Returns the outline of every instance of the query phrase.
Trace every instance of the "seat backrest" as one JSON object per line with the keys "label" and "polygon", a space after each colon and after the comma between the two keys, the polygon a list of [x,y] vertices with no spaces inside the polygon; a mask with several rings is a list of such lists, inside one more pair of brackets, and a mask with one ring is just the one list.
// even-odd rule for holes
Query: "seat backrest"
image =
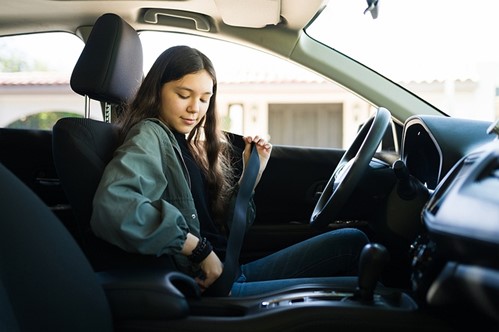
{"label": "seat backrest", "polygon": [[110,161],[119,141],[118,128],[111,124],[96,120],[83,118],[61,118],[53,128],[54,159],[61,182],[74,212],[85,228],[89,227],[86,223],[90,220],[92,209],[92,200],[106,164]]}
{"label": "seat backrest", "polygon": [[[99,239],[94,236],[89,223],[91,217],[93,197],[105,167],[112,157],[114,151],[118,145],[118,129],[110,123],[86,118],[62,118],[53,126],[53,147],[54,161],[60,181],[72,209],[76,224],[73,228],[73,235],[91,262],[95,270],[98,271],[113,267],[119,266],[119,262],[113,256],[119,256],[119,250]],[[112,267],[108,262],[113,262]]]}
{"label": "seat backrest", "polygon": [[[147,259],[138,255],[126,255],[119,249],[95,237],[89,223],[92,212],[93,197],[105,167],[112,157],[119,143],[118,130],[113,124],[86,118],[62,118],[53,126],[53,147],[54,161],[62,186],[75,215],[79,232],[75,235],[96,270],[126,266],[132,261],[143,262]],[[104,14],[96,22],[71,76],[71,88],[78,93],[104,103],[119,105],[127,102],[133,97],[141,83],[143,75],[142,45],[136,31],[126,22],[115,14]],[[170,259],[166,265],[170,266]]]}
{"label": "seat backrest", "polygon": [[48,207],[23,183],[0,163],[0,209],[1,213],[0,224],[0,309],[0,331],[112,331],[112,318],[105,294],[88,261],[72,237]]}

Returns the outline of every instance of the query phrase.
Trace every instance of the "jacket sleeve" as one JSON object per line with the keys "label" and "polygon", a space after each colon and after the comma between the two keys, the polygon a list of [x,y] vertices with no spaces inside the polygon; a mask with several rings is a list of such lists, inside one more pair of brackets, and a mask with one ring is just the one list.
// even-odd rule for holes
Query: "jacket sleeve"
{"label": "jacket sleeve", "polygon": [[[183,215],[178,208],[162,198],[164,192],[169,183],[163,171],[161,144],[161,139],[156,132],[149,127],[149,131],[142,129],[140,133],[131,131],[125,143],[119,147],[110,163],[106,167],[102,178],[94,197],[91,227],[97,236],[118,246],[127,251],[153,255],[170,254],[178,254],[183,247],[189,228]],[[192,195],[187,197],[178,199],[192,199]]]}

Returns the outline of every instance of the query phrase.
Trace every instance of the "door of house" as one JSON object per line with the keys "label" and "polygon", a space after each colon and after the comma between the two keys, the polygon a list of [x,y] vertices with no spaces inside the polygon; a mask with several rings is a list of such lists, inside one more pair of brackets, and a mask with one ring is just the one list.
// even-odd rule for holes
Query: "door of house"
{"label": "door of house", "polygon": [[329,103],[327,104],[269,104],[269,130],[271,142],[275,144],[316,147],[330,147],[341,148],[343,132],[342,130],[343,120],[342,103]]}

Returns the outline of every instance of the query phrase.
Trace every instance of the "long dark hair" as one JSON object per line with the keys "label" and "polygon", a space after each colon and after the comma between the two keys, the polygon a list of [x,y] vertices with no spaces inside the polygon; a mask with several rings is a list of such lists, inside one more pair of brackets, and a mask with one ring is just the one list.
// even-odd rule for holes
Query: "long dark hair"
{"label": "long dark hair", "polygon": [[213,93],[210,99],[208,109],[204,117],[188,135],[187,141],[193,155],[205,175],[211,199],[211,205],[214,218],[220,224],[233,184],[233,171],[230,165],[230,145],[224,133],[219,127],[219,121],[216,110],[217,79],[214,67],[210,59],[197,49],[186,46],[174,46],[164,51],[157,59],[144,79],[134,99],[130,104],[125,106],[125,110],[116,122],[120,127],[122,141],[132,126],[147,118],[158,118],[161,110],[161,89],[165,83],[178,80],[186,75],[206,70],[213,80]]}

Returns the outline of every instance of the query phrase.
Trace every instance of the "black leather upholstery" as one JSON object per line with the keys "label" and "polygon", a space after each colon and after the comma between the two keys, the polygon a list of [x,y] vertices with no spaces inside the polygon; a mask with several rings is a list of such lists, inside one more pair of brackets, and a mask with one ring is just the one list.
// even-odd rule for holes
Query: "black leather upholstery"
{"label": "black leather upholstery", "polygon": [[0,223],[0,331],[112,331],[111,313],[103,290],[87,260],[67,231],[57,218],[33,192],[0,163],[0,208],[2,215]]}

